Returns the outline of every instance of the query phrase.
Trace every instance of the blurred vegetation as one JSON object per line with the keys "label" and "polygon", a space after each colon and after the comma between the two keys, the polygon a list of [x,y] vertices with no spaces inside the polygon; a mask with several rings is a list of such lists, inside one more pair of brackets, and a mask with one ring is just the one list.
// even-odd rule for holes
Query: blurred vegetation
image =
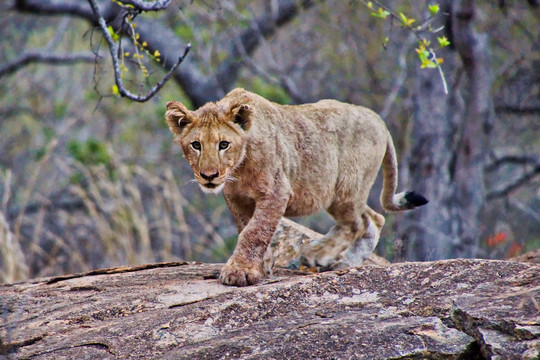
{"label": "blurred vegetation", "polygon": [[[170,81],[157,96],[145,104],[134,103],[111,94],[113,79],[109,58],[92,64],[75,64],[59,66],[32,63],[0,81],[0,282],[83,271],[101,267],[174,260],[223,261],[232,252],[236,238],[236,227],[221,196],[204,196],[192,181],[192,174],[163,121],[164,105],[170,99],[191,103],[177,83]],[[391,22],[379,22],[361,3],[326,0],[301,13],[292,21],[263,42],[250,59],[261,68],[243,66],[236,84],[278,103],[287,104],[295,101],[281,84],[283,79],[293,83],[307,102],[329,97],[382,111],[396,77],[403,72],[407,75],[396,99],[390,103],[385,119],[402,156],[408,152],[414,76],[412,68],[419,67],[413,44],[407,43],[408,33]],[[519,104],[526,101],[540,107],[540,53],[538,13],[529,9],[525,1],[516,3],[503,11],[490,2],[479,2],[481,29],[490,34],[495,84],[492,96],[498,104]],[[180,1],[165,11],[151,15],[169,26],[177,36],[194,44],[190,59],[197,63],[203,73],[212,74],[224,59],[221,43],[249,25],[250,20],[264,12],[260,5],[248,1],[225,2],[209,5],[203,2]],[[489,258],[503,258],[540,247],[540,180],[537,176],[505,196],[489,201],[484,212],[481,256]],[[56,16],[50,17],[4,12],[0,17],[0,65],[26,51],[49,45],[49,51],[75,52],[103,47],[98,33],[85,20]],[[522,113],[499,111],[493,133],[493,155],[513,153],[538,157],[540,153],[540,124],[538,112]],[[527,165],[510,163],[489,173],[487,188],[496,188],[527,170]],[[393,228],[394,218],[390,214],[377,252],[391,259],[400,257],[394,253],[396,236]],[[325,232],[333,223],[327,214],[299,220],[317,231]],[[391,6],[421,18],[423,8],[414,3],[399,1]],[[129,87],[137,88],[142,81],[135,65],[131,64],[126,79]],[[150,85],[164,73],[159,63],[150,63]],[[404,46],[409,46],[404,69],[398,55]],[[378,209],[379,182],[372,191],[374,208]]]}

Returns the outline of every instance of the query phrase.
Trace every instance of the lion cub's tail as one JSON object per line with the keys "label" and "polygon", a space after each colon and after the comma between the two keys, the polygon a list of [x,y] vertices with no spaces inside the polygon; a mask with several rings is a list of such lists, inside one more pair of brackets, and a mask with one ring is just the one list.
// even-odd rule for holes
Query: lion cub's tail
{"label": "lion cub's tail", "polygon": [[387,147],[385,155],[383,159],[382,167],[383,171],[383,187],[380,199],[384,209],[388,211],[399,211],[411,209],[427,204],[428,200],[423,196],[412,191],[407,191],[395,194],[398,184],[398,168],[395,148],[390,134],[388,134]]}

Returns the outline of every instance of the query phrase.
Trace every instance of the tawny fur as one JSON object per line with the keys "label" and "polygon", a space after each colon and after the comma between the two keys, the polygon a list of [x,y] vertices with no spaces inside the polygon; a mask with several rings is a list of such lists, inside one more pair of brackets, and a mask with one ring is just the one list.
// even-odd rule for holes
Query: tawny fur
{"label": "tawny fur", "polygon": [[262,259],[278,223],[282,216],[299,216],[313,214],[325,209],[335,218],[336,224],[323,238],[302,247],[303,260],[307,265],[327,267],[359,265],[374,249],[385,219],[366,205],[366,201],[379,169],[383,168],[383,189],[380,200],[385,210],[394,211],[409,209],[424,204],[423,200],[411,202],[408,193],[395,194],[397,183],[397,160],[392,139],[382,119],[369,109],[332,100],[323,100],[313,104],[290,106],[278,105],[243,89],[235,89],[218,102],[207,104],[195,111],[190,111],[179,102],[171,101],[167,103],[166,121],[194,172],[195,178],[205,192],[217,192],[222,190],[237,225],[239,233],[237,245],[233,254],[222,269],[220,279],[223,284],[243,286],[258,283],[265,275]]}

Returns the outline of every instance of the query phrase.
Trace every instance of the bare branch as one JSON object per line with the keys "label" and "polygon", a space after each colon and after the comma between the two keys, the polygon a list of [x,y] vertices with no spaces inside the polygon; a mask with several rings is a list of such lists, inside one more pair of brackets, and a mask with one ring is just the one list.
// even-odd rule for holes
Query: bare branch
{"label": "bare branch", "polygon": [[60,14],[76,16],[91,20],[92,13],[85,2],[80,0],[66,1],[44,0],[14,0],[14,8],[18,11],[23,12],[36,13],[42,15],[52,15],[52,16]]}
{"label": "bare branch", "polygon": [[[314,6],[317,2],[310,0],[281,0],[276,2],[276,10],[273,15],[265,14],[253,20],[248,28],[238,35],[239,36],[231,42],[231,47],[226,51],[229,55],[222,63],[218,69],[217,77],[219,81],[225,88],[229,88],[236,80],[242,64],[238,60],[244,53],[250,56],[260,45],[263,39],[270,37],[276,30],[290,22],[299,15],[302,10],[306,10]],[[242,47],[238,47],[240,43]]]}
{"label": "bare branch", "polygon": [[500,166],[506,164],[517,164],[521,165],[536,164],[538,161],[538,157],[533,156],[519,155],[504,155],[498,158],[497,158],[490,164],[486,165],[485,170],[489,172],[496,170]]}
{"label": "bare branch", "polygon": [[156,0],[152,1],[138,0],[120,0],[117,2],[121,5],[130,5],[140,11],[159,11],[165,9],[169,5],[171,0]]}
{"label": "bare branch", "polygon": [[[297,103],[305,103],[309,102],[300,92],[290,77],[283,73],[275,75],[270,74],[254,62],[248,54],[242,42],[240,36],[236,36],[234,40],[237,49],[241,57],[243,64],[246,65],[249,70],[256,75],[260,76],[269,83],[281,86],[292,98]],[[258,28],[261,38],[261,42],[264,41],[263,35]]]}
{"label": "bare branch", "polygon": [[[237,60],[240,56],[233,40],[231,46],[225,51],[228,55],[218,68],[216,76],[208,76],[192,58],[188,58],[183,62],[182,66],[177,68],[173,75],[174,79],[183,89],[194,106],[198,107],[209,101],[216,100],[223,96],[234,84],[238,77],[239,72],[243,64]],[[140,40],[148,43],[148,50],[159,50],[164,66],[171,68],[179,57],[186,44],[168,27],[161,22],[143,17],[138,19],[137,23]],[[74,0],[10,0],[14,3],[13,8],[18,11],[46,15],[67,15],[80,17],[97,24],[99,20],[86,1]],[[317,2],[310,0],[277,0],[277,10],[274,16],[262,15],[253,21],[261,31],[265,38],[271,36],[277,29],[286,24],[299,15],[300,11],[314,6]],[[240,34],[240,39],[248,55],[252,54],[260,44],[260,37],[251,27]],[[91,0],[95,3],[99,2],[102,18],[107,19],[118,19],[119,11],[127,10],[110,1]],[[145,2],[142,0],[134,0],[138,3]]]}
{"label": "bare branch", "polygon": [[507,105],[504,104],[500,105],[496,105],[495,108],[495,112],[498,113],[504,113],[520,115],[540,115],[540,106],[527,106],[511,105]]}
{"label": "bare branch", "polygon": [[179,57],[178,61],[176,62],[162,80],[157,83],[147,94],[142,96],[134,94],[125,88],[121,74],[121,68],[118,56],[118,46],[110,34],[106,23],[100,12],[99,8],[95,0],[88,0],[96,18],[99,26],[106,41],[108,43],[114,70],[115,78],[115,82],[120,95],[134,101],[141,102],[146,102],[154,96],[171,77],[177,68],[182,62],[187,55],[192,45],[188,44],[185,48],[183,55]]}
{"label": "bare branch", "polygon": [[7,63],[0,65],[0,77],[11,74],[32,63],[45,63],[53,65],[64,65],[82,62],[93,63],[100,60],[100,58],[91,52],[69,53],[65,54],[50,54],[45,52],[35,51],[31,51],[23,54]]}
{"label": "bare branch", "polygon": [[540,163],[536,163],[533,169],[525,173],[521,176],[505,186],[503,188],[491,191],[486,194],[486,200],[491,200],[507,196],[513,191],[526,184],[531,180],[540,174]]}

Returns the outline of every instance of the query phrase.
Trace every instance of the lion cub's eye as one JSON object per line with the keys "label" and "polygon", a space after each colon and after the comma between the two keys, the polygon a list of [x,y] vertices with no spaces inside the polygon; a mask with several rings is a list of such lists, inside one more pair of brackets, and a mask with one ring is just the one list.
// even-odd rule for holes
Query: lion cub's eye
{"label": "lion cub's eye", "polygon": [[201,143],[198,141],[194,141],[191,143],[191,147],[196,150],[201,150]]}
{"label": "lion cub's eye", "polygon": [[219,148],[220,150],[224,150],[228,148],[230,145],[231,144],[227,141],[221,141],[219,144]]}

